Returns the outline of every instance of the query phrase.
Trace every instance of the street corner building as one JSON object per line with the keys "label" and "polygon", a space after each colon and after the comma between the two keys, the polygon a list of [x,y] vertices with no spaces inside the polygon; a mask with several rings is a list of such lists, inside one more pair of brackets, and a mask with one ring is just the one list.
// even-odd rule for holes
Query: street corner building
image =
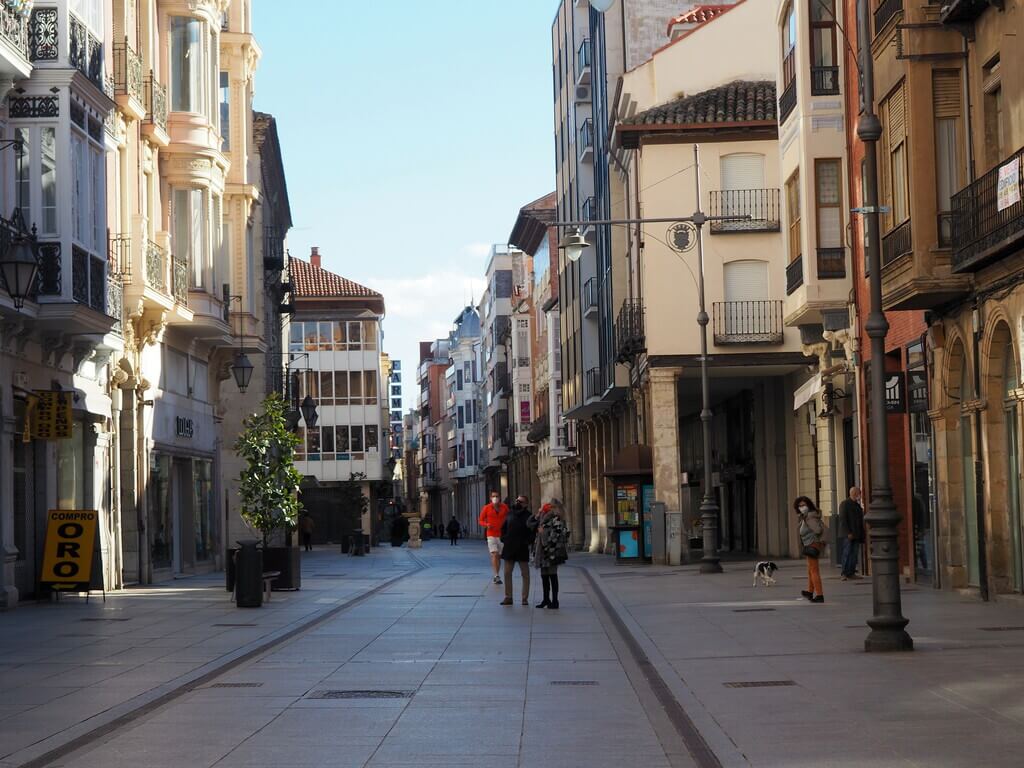
{"label": "street corner building", "polygon": [[[36,276],[28,280],[6,275],[0,299],[0,402],[3,436],[0,446],[0,589],[4,606],[46,594],[38,582],[47,510],[98,510],[103,586],[109,589],[222,568],[224,550],[243,529],[232,493],[238,472],[232,447],[243,417],[276,388],[268,361],[281,359],[281,316],[288,307],[284,239],[292,223],[275,120],[250,108],[260,49],[252,34],[252,3],[71,0],[62,3],[1,3],[0,82],[4,83],[1,209],[16,214],[0,223],[1,262],[13,241],[27,240],[35,254]],[[36,409],[59,395],[69,392],[72,418],[66,431],[33,417]]]}
{"label": "street corner building", "polygon": [[[390,363],[381,352],[385,307],[383,295],[322,268],[319,248],[313,247],[308,261],[292,257],[289,263],[294,311],[286,323],[289,396],[296,404],[310,397],[316,404],[317,422],[299,427],[300,444],[296,453],[296,467],[303,476],[301,502],[314,519],[314,542],[338,542],[357,531],[374,539],[379,533],[377,508],[393,496],[392,475],[394,466],[390,445],[391,401],[389,397]],[[352,487],[369,502],[364,511],[347,509]]]}

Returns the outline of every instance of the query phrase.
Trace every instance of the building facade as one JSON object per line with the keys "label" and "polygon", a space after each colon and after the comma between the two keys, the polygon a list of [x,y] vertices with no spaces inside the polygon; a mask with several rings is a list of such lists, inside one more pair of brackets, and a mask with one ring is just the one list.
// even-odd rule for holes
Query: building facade
{"label": "building facade", "polygon": [[445,373],[449,366],[448,339],[439,339],[432,342],[420,342],[420,358],[417,370],[417,382],[419,389],[417,404],[416,451],[416,505],[412,510],[417,511],[420,519],[441,520],[448,510],[449,501],[447,490],[448,469],[446,457],[447,434],[445,428]]}
{"label": "building facade", "polygon": [[478,512],[488,500],[481,468],[486,462],[486,452],[482,442],[484,407],[481,370],[481,333],[480,320],[474,307],[466,306],[455,320],[448,344],[450,363],[445,378],[446,431],[448,446],[447,460],[449,505],[441,522],[446,524],[452,515],[460,522],[465,535],[479,535]]}

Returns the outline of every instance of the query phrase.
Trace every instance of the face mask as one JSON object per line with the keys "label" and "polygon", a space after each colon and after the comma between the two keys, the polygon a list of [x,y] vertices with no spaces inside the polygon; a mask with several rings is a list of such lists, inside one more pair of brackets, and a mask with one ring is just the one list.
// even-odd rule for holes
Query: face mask
{"label": "face mask", "polygon": [[491,498],[491,502],[493,505],[497,505],[499,502],[499,501],[498,497],[493,497]]}
{"label": "face mask", "polygon": [[809,507],[805,505],[802,505],[798,508],[801,513],[805,514],[809,512]]}

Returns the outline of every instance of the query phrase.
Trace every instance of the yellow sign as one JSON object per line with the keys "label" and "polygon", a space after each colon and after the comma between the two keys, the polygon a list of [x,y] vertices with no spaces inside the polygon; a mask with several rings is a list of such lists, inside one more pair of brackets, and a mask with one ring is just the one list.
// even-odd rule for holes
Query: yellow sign
{"label": "yellow sign", "polygon": [[41,582],[54,590],[88,591],[91,583],[92,564],[97,531],[98,513],[94,510],[52,510],[48,513]]}
{"label": "yellow sign", "polygon": [[60,391],[38,390],[28,397],[27,417],[28,425],[25,433],[31,432],[32,437],[45,440],[71,439],[72,435],[73,421],[73,391]]}

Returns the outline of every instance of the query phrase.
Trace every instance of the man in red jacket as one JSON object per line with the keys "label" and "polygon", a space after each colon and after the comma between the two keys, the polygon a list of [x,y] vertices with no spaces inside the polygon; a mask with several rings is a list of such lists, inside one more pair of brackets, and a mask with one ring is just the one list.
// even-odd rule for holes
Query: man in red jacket
{"label": "man in red jacket", "polygon": [[479,521],[480,526],[484,528],[494,575],[492,580],[494,584],[503,584],[499,574],[500,557],[502,548],[501,535],[502,526],[509,512],[508,506],[500,501],[500,497],[498,491],[492,491],[490,495],[490,503],[484,505],[480,512]]}

